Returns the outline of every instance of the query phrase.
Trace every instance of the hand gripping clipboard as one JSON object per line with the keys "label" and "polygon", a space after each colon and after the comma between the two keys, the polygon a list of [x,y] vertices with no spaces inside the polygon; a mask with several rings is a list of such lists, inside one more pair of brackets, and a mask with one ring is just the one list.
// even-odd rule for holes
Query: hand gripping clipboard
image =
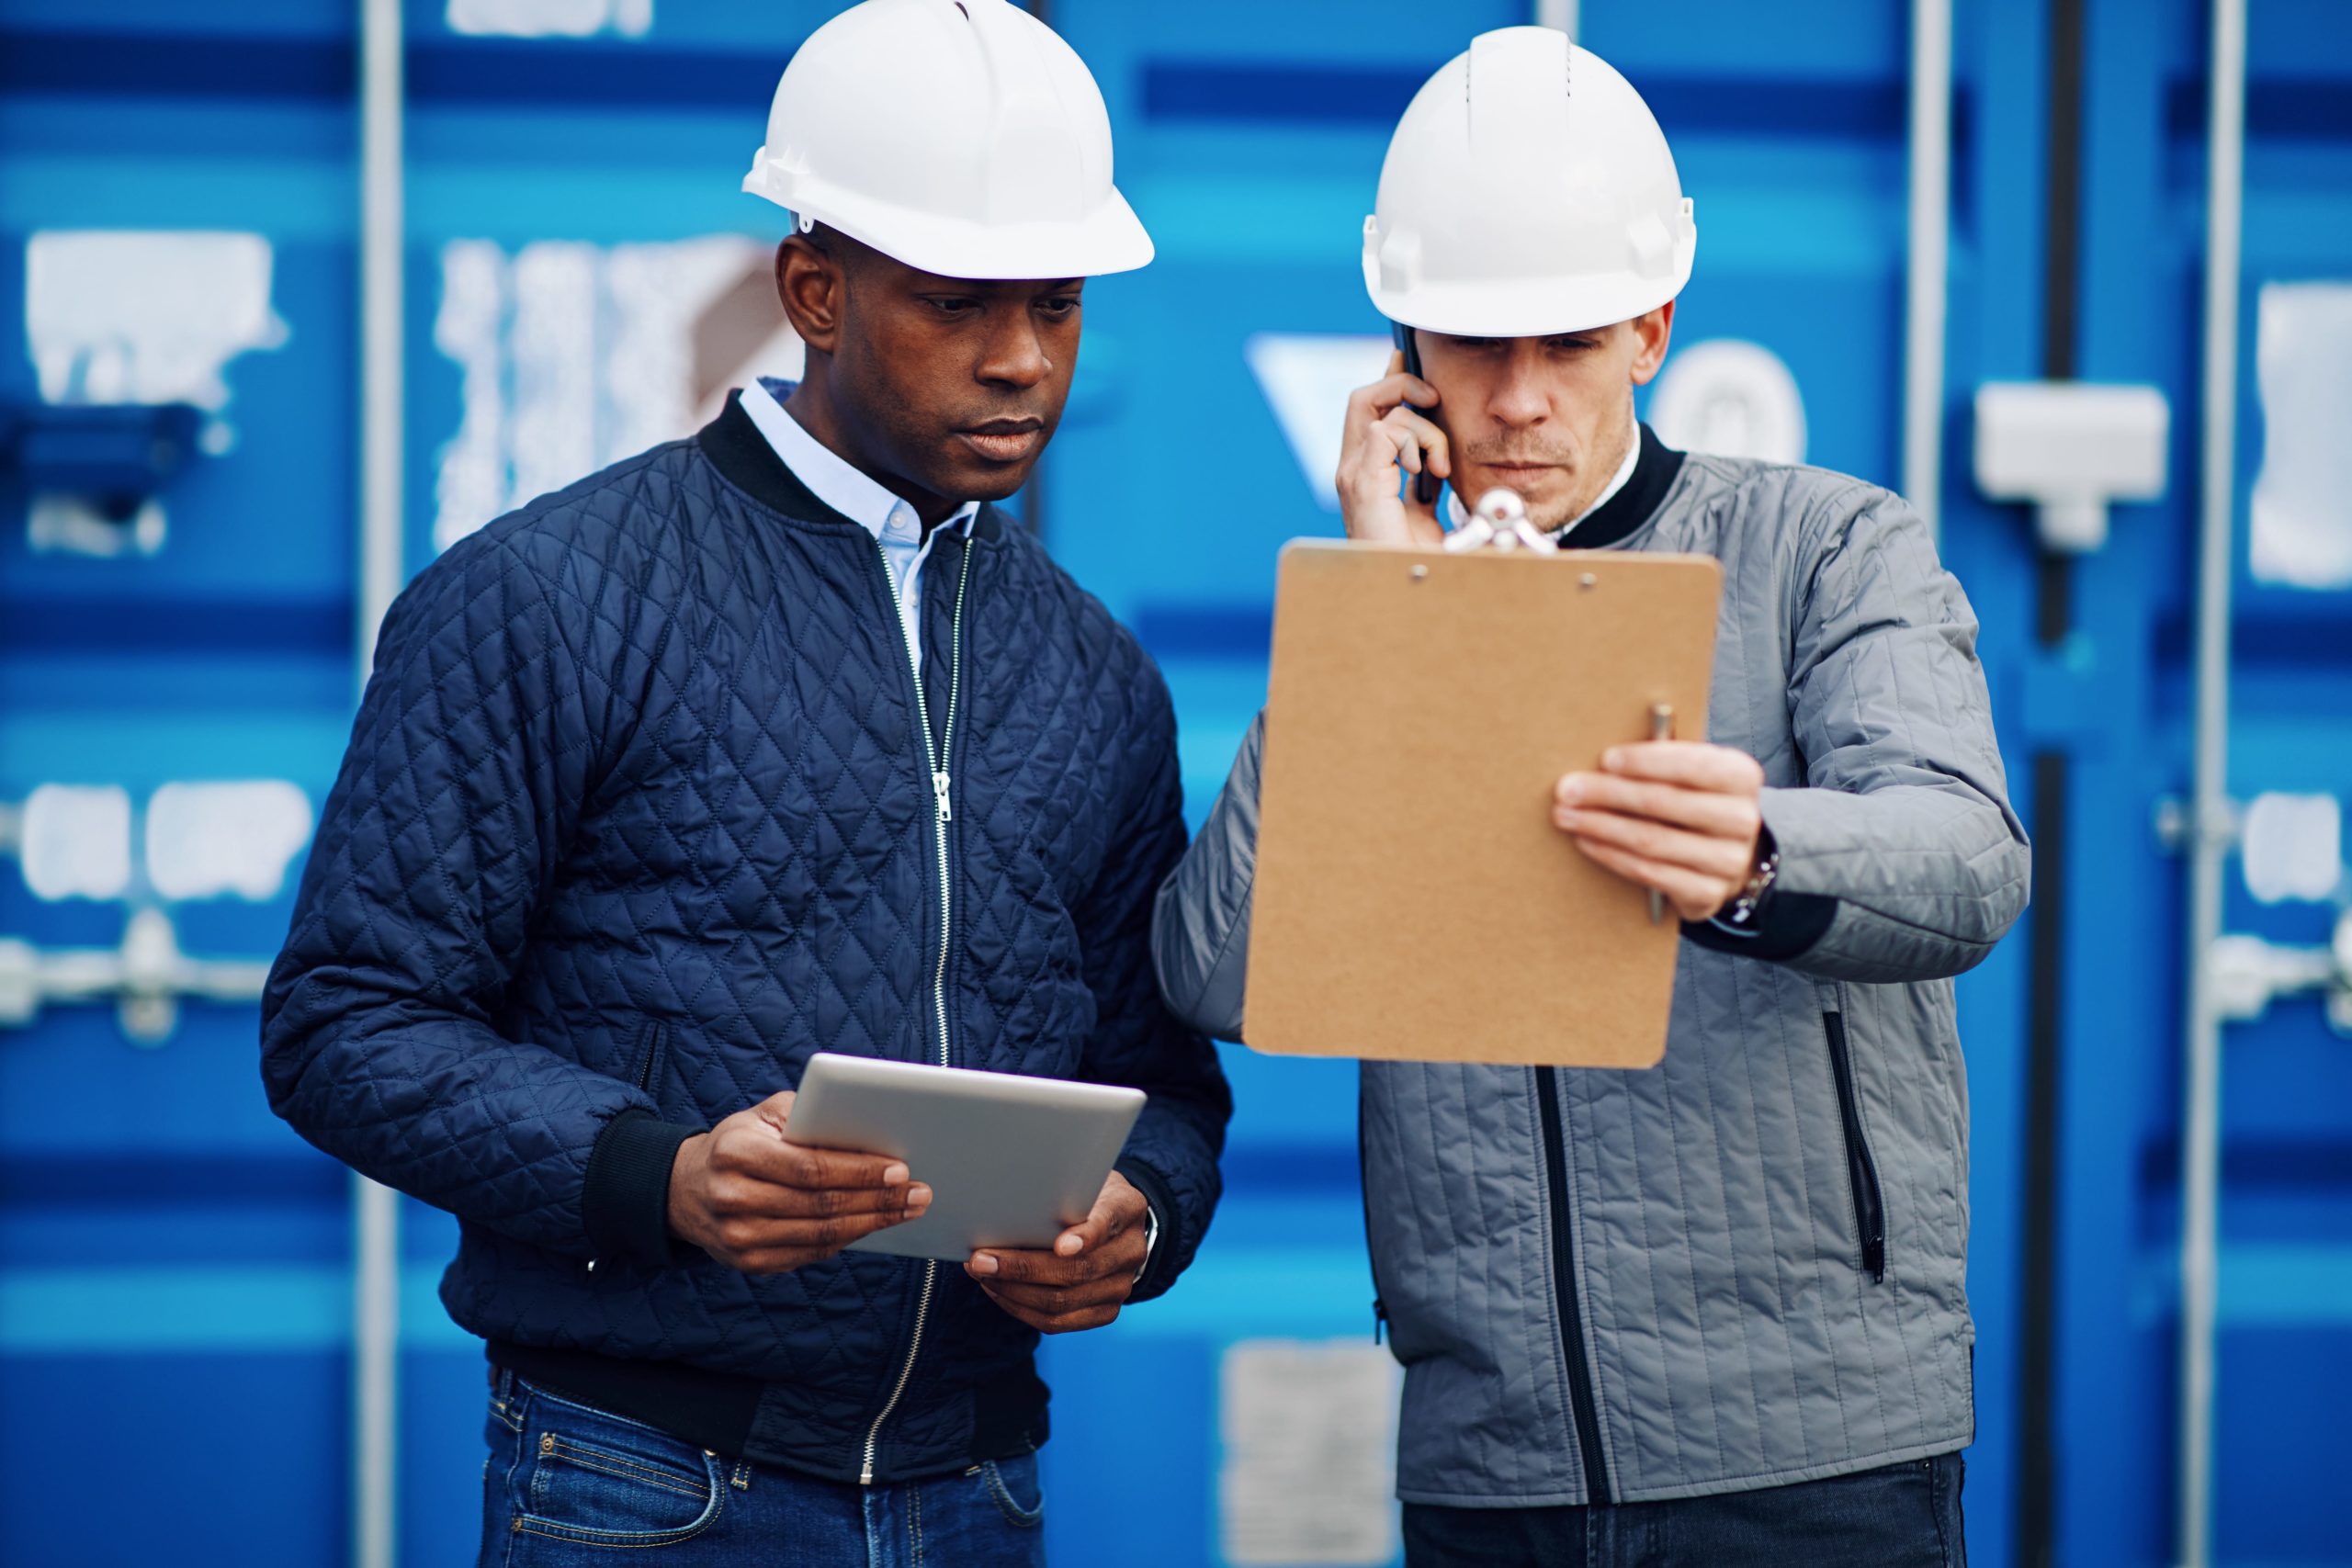
{"label": "hand gripping clipboard", "polygon": [[[1279,570],[1248,974],[1246,1043],[1263,1053],[1386,1059],[1615,1067],[1653,1066],[1664,1052],[1679,931],[1673,918],[1655,919],[1646,892],[1589,861],[1549,819],[1555,783],[1564,772],[1596,768],[1609,745],[1651,738],[1666,723],[1679,739],[1702,739],[1722,571],[1713,558],[1542,548],[1442,550],[1302,539],[1284,548]],[[1453,537],[1465,545],[1501,540],[1475,522]]]}

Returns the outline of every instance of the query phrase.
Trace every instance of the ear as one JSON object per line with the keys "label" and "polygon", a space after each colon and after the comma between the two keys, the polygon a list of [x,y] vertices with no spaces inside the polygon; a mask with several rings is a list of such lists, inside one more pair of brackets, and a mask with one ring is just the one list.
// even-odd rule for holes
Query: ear
{"label": "ear", "polygon": [[808,349],[829,355],[836,351],[846,294],[846,275],[837,260],[797,232],[780,243],[775,254],[775,270],[778,295],[789,322]]}
{"label": "ear", "polygon": [[1646,385],[1657,376],[1668,353],[1676,307],[1675,301],[1669,301],[1630,322],[1637,337],[1637,350],[1629,369],[1634,385]]}

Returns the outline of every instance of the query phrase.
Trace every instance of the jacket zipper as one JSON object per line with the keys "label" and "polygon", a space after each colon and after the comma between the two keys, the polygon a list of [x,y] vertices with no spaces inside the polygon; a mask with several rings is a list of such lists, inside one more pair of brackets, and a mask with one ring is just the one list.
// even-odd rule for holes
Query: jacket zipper
{"label": "jacket zipper", "polygon": [[1585,1471],[1588,1504],[1607,1505],[1612,1501],[1607,1479],[1590,1367],[1585,1351],[1569,1212],[1566,1166],[1555,1069],[1548,1066],[1534,1068],[1552,1219],[1555,1294],[1558,1299],[1572,1416]]}
{"label": "jacket zipper", "polygon": [[1883,1282],[1885,1272],[1885,1230],[1883,1196],[1876,1167],[1860,1121],[1847,1033],[1841,1013],[1828,1010],[1823,1014],[1832,1065],[1862,1266],[1875,1282]]}
{"label": "jacket zipper", "polygon": [[[973,547],[968,536],[964,542],[951,628],[949,695],[944,729],[935,747],[915,650],[921,628],[907,628],[903,598],[889,566],[888,554],[876,540],[876,549],[896,624],[900,626],[924,754],[933,789],[933,834],[939,881],[941,923],[933,985],[938,1066],[952,1066],[945,981],[951,946],[953,902],[947,824],[952,820],[951,779],[948,768],[960,686],[961,629]],[[937,1285],[938,1261],[924,1261],[915,1320],[906,1353],[888,1398],[869,1428],[863,1449],[860,1485],[873,1484],[879,1436],[906,1393],[923,1339],[929,1310]]]}

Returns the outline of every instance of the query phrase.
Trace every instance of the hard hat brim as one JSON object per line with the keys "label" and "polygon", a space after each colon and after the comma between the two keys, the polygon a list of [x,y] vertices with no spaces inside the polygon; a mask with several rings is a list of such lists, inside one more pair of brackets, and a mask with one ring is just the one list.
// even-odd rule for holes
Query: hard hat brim
{"label": "hard hat brim", "polygon": [[1690,278],[1695,256],[1695,243],[1684,243],[1668,274],[1646,276],[1631,272],[1598,277],[1492,279],[1424,283],[1411,288],[1383,288],[1377,257],[1367,255],[1363,265],[1367,291],[1381,315],[1404,325],[1456,336],[1493,338],[1543,336],[1594,330],[1637,318],[1677,298]]}
{"label": "hard hat brim", "polygon": [[797,180],[777,180],[763,155],[742,182],[743,191],[768,199],[803,218],[823,223],[911,267],[944,276],[979,280],[1048,279],[1100,276],[1138,269],[1152,261],[1156,250],[1140,220],[1115,187],[1085,218],[1066,221],[993,224],[915,211],[843,191],[803,175]]}

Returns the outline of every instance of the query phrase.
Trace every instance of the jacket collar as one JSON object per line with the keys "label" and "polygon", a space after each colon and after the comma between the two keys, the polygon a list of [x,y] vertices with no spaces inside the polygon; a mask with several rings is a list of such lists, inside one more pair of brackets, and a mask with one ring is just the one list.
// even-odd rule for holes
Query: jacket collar
{"label": "jacket collar", "polygon": [[1631,476],[1606,502],[1577,522],[1562,541],[1562,547],[1579,550],[1606,548],[1623,543],[1650,521],[1668,494],[1684,464],[1685,453],[1666,446],[1645,423],[1638,426],[1639,449]]}

